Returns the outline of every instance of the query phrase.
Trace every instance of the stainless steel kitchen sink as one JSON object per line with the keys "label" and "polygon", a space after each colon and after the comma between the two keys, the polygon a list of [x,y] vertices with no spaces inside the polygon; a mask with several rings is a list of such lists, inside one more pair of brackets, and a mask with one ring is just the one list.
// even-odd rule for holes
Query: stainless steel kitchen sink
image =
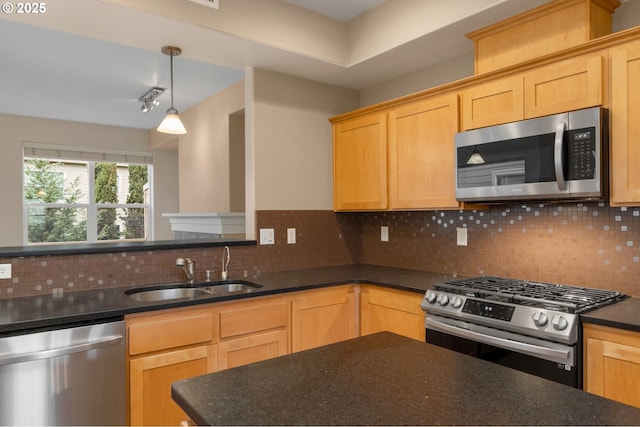
{"label": "stainless steel kitchen sink", "polygon": [[137,301],[160,301],[187,298],[194,298],[208,294],[202,289],[190,287],[166,287],[168,288],[152,289],[145,289],[128,291],[124,292],[131,298]]}
{"label": "stainless steel kitchen sink", "polygon": [[248,282],[221,282],[216,284],[202,288],[202,289],[211,294],[215,295],[219,294],[242,293],[247,293],[252,291],[263,286]]}
{"label": "stainless steel kitchen sink", "polygon": [[192,299],[202,297],[222,296],[243,293],[248,293],[263,286],[254,283],[243,281],[225,281],[191,285],[180,284],[151,287],[127,290],[125,294],[137,301],[151,302],[154,301],[164,301],[178,299]]}

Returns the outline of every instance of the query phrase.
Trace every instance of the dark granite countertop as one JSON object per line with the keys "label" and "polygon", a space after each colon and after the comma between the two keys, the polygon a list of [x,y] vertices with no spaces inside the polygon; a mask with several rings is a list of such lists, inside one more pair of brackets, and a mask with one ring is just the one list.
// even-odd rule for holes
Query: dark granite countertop
{"label": "dark granite countertop", "polygon": [[425,343],[384,332],[177,382],[172,385],[172,396],[192,420],[201,425],[640,425],[640,409],[613,401],[531,375]]}
{"label": "dark granite countertop", "polygon": [[244,246],[256,245],[256,240],[248,240],[222,238],[209,240],[203,239],[177,240],[150,241],[132,242],[89,243],[81,244],[61,244],[7,247],[0,247],[0,258],[55,255],[106,253],[130,252],[156,250],[171,249],[179,249],[199,247]]}
{"label": "dark granite countertop", "polygon": [[640,298],[628,298],[620,302],[582,314],[581,319],[583,323],[591,323],[634,331],[640,332]]}
{"label": "dark granite countertop", "polygon": [[77,323],[97,321],[121,316],[132,313],[254,297],[349,283],[369,283],[422,293],[438,282],[453,279],[449,275],[361,264],[278,272],[263,273],[255,277],[239,278],[230,277],[231,280],[244,280],[256,283],[263,286],[248,293],[226,295],[217,297],[207,296],[190,299],[183,299],[160,302],[138,302],[129,297],[124,293],[134,287],[123,287],[68,293],[58,296],[46,295],[0,299],[0,334],[22,333],[33,329],[61,327]]}

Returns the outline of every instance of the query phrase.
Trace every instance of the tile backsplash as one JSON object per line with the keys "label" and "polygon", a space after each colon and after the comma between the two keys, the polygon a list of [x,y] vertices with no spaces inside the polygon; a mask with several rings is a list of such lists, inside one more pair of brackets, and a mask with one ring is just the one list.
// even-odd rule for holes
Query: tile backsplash
{"label": "tile backsplash", "polygon": [[[198,248],[74,255],[20,257],[7,259],[0,258],[0,263],[12,263],[12,279],[0,279],[0,298],[78,291],[101,288],[183,282],[186,275],[174,265],[178,257],[195,259],[197,280],[205,280],[207,270],[211,270],[214,278],[220,278],[223,247],[204,247]],[[357,218],[336,216],[332,211],[259,211],[257,217],[258,228],[275,228],[275,244],[267,246],[234,246],[230,248],[229,278],[256,278],[261,272],[343,265],[358,262],[360,245]],[[287,228],[297,228],[297,243],[291,246],[286,243]]]}
{"label": "tile backsplash", "polygon": [[[361,262],[382,265],[471,276],[484,274],[599,288],[614,289],[630,295],[640,295],[640,208],[613,208],[604,203],[498,205],[484,211],[394,212],[360,214],[361,234]],[[456,246],[456,228],[467,228],[468,246]],[[380,228],[383,224],[389,227],[389,242],[380,242]]]}
{"label": "tile backsplash", "polygon": [[[499,205],[480,211],[426,211],[404,212],[336,213],[329,211],[258,211],[257,228],[274,228],[275,245],[231,247],[230,278],[256,278],[262,272],[342,265],[357,262],[469,276],[485,274],[618,290],[629,295],[640,296],[640,208],[613,208],[604,203]],[[0,263],[12,263],[13,279],[0,280],[0,298],[111,287],[179,282],[184,280],[184,274],[174,265],[177,257],[190,257],[196,260],[196,269],[199,279],[204,279],[206,270],[213,270],[214,277],[219,277],[222,247],[97,254],[48,256],[0,259]],[[467,228],[468,246],[456,246],[456,228]],[[287,244],[287,228],[296,228],[296,244]],[[381,242],[379,228],[384,225],[389,227],[389,242]]]}

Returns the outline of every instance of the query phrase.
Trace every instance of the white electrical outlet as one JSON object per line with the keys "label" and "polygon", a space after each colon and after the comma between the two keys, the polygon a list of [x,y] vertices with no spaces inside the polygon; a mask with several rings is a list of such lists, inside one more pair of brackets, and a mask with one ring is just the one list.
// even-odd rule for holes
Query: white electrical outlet
{"label": "white electrical outlet", "polygon": [[381,241],[384,242],[388,242],[389,240],[389,227],[387,226],[381,226]]}
{"label": "white electrical outlet", "polygon": [[0,264],[0,279],[11,279],[12,275],[12,265],[10,264]]}
{"label": "white electrical outlet", "polygon": [[467,228],[456,227],[457,237],[457,245],[460,246],[467,246]]}
{"label": "white electrical outlet", "polygon": [[290,244],[295,244],[296,242],[296,229],[294,228],[288,228],[287,231],[287,243]]}
{"label": "white electrical outlet", "polygon": [[274,231],[273,227],[268,229],[260,229],[260,244],[263,245],[273,245],[275,244],[274,235]]}

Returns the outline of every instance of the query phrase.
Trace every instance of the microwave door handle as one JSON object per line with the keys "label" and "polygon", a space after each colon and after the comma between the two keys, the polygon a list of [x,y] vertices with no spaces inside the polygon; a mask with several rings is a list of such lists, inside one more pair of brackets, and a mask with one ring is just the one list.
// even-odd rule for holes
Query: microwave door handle
{"label": "microwave door handle", "polygon": [[564,178],[563,161],[563,139],[564,133],[566,129],[566,123],[562,122],[558,123],[555,134],[554,147],[554,158],[555,172],[557,185],[559,190],[563,191],[567,189],[567,184]]}

